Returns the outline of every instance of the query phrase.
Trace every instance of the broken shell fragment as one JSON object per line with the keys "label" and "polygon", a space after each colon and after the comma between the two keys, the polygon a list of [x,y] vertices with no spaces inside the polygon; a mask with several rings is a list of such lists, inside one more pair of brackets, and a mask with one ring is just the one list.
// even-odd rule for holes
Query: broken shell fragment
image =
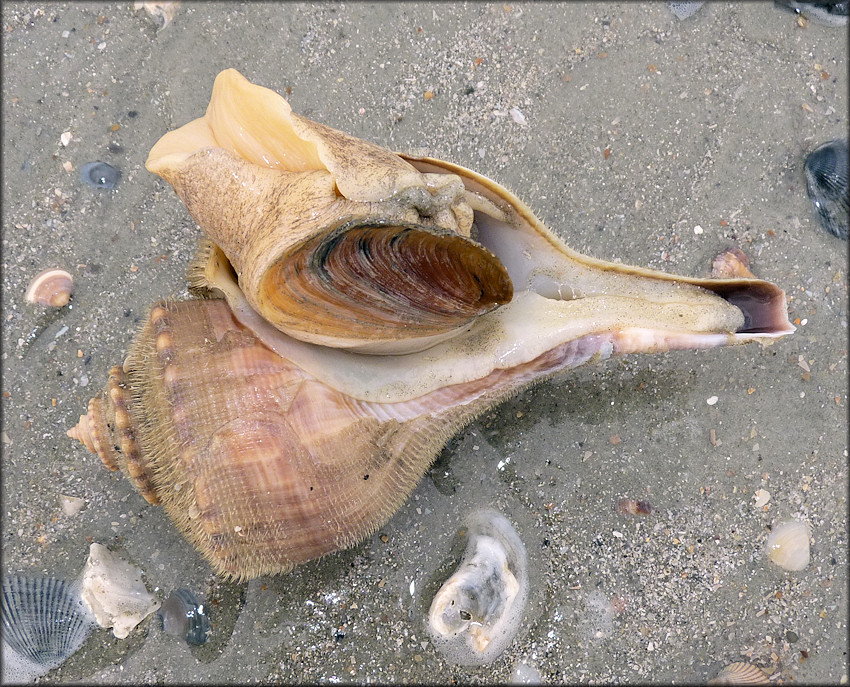
{"label": "broken shell fragment", "polygon": [[428,616],[427,628],[437,649],[453,662],[462,665],[472,665],[489,663],[500,655],[513,638],[520,626],[528,594],[528,574],[525,547],[511,524],[503,515],[491,510],[483,510],[472,515],[467,522],[467,546],[457,570],[441,587],[431,604]]}
{"label": "broken shell fragment", "polygon": [[57,268],[48,268],[36,275],[31,281],[25,294],[25,300],[29,303],[58,308],[62,307],[68,303],[73,292],[73,278],[71,274],[64,270]]}
{"label": "broken shell fragment", "polygon": [[161,620],[164,632],[182,639],[191,645],[201,645],[206,643],[210,629],[210,621],[204,606],[189,589],[181,588],[173,591],[162,604],[157,613]]}
{"label": "broken shell fragment", "polygon": [[98,543],[92,543],[82,576],[82,600],[91,610],[100,626],[106,628],[111,628],[115,637],[121,639],[126,638],[132,629],[160,606],[159,600],[152,594],[148,592],[142,580],[142,571]]}
{"label": "broken shell fragment", "polygon": [[768,556],[773,563],[787,570],[794,571],[803,570],[808,564],[810,560],[810,539],[811,529],[808,523],[794,520],[781,523],[773,528],[767,539],[766,546]]}
{"label": "broken shell fragment", "polygon": [[759,489],[753,494],[754,504],[755,508],[761,508],[767,504],[770,500],[771,496],[770,492],[764,489]]}
{"label": "broken shell fragment", "polygon": [[735,662],[722,669],[714,679],[708,681],[708,685],[757,685],[770,683],[769,677],[763,670],[756,666],[745,662]]}

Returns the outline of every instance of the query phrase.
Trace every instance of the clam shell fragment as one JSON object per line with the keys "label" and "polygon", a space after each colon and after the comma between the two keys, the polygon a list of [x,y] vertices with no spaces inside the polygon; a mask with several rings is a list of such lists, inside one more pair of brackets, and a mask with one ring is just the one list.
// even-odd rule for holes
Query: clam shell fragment
{"label": "clam shell fragment", "polygon": [[708,681],[708,685],[758,685],[771,684],[768,676],[760,667],[744,662],[735,662],[726,666],[720,671],[716,677]]}
{"label": "clam shell fragment", "polygon": [[98,543],[92,543],[87,561],[82,574],[82,600],[92,612],[100,627],[111,628],[115,637],[121,639],[126,638],[132,629],[159,607],[160,603],[156,596],[148,592],[141,578],[142,571]]}
{"label": "clam shell fragment", "polygon": [[789,571],[801,571],[810,563],[810,541],[811,529],[808,523],[795,520],[781,522],[773,528],[766,541],[766,548],[768,556],[773,563]]}
{"label": "clam shell fragment", "polygon": [[528,594],[528,574],[525,547],[511,524],[503,515],[491,510],[474,513],[467,522],[467,545],[459,566],[434,597],[429,610],[427,628],[436,647],[455,663],[466,665],[489,663],[501,654],[519,629]]}

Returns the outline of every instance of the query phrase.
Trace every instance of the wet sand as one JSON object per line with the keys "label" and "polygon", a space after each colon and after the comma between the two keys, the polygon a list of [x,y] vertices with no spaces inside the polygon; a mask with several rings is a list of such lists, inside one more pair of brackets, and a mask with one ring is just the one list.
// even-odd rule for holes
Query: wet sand
{"label": "wet sand", "polygon": [[[162,31],[131,3],[3,3],[3,572],[75,578],[94,539],[137,563],[161,595],[183,586],[207,597],[214,629],[210,644],[193,649],[164,634],[152,617],[123,641],[102,630],[49,679],[103,683],[312,681],[333,682],[506,682],[521,662],[533,667],[543,682],[704,682],[732,661],[750,661],[782,681],[834,684],[847,679],[847,246],[818,225],[806,194],[803,161],[810,149],[847,131],[847,30],[809,23],[805,27],[770,3],[708,4],[689,20],[678,20],[664,4],[184,4]],[[715,254],[735,244],[749,256],[754,273],[785,288],[797,332],[772,345],[622,358],[582,369],[524,392],[478,420],[452,440],[402,510],[362,544],[280,576],[240,585],[222,583],[176,532],[162,510],[148,505],[123,478],[64,435],[124,355],[148,306],[161,297],[187,297],[184,274],[199,232],[168,184],[144,170],[146,154],[159,136],[204,112],[216,73],[229,67],[286,96],[295,112],[399,151],[430,154],[474,169],[509,187],[575,249],[595,257],[705,277]],[[450,665],[429,641],[422,622],[433,594],[457,560],[456,531],[471,509],[494,506],[513,521],[535,565],[529,610],[519,636],[492,665],[471,669]],[[812,562],[800,573],[782,571],[763,552],[769,526],[794,517],[813,525]],[[23,302],[29,278],[50,265],[69,269],[77,287],[70,305],[50,313]],[[122,172],[114,191],[85,186],[77,172],[92,159],[107,162]],[[625,497],[648,500],[657,511],[647,516],[623,516],[614,506]],[[84,498],[86,508],[70,517],[60,509],[61,495]],[[753,492],[770,491],[767,506],[755,508]]]}

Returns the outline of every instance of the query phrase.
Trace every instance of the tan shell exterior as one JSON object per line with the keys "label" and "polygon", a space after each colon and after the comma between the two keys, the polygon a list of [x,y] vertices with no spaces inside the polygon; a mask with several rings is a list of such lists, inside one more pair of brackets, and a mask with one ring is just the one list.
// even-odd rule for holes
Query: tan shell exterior
{"label": "tan shell exterior", "polygon": [[294,565],[356,543],[386,521],[401,505],[449,437],[485,407],[510,393],[510,380],[530,378],[521,371],[497,373],[453,396],[441,391],[417,401],[418,414],[399,422],[392,406],[358,402],[333,390],[266,348],[236,321],[224,300],[198,300],[154,305],[122,368],[113,367],[105,391],[90,402],[88,414],[68,434],[96,452],[110,469],[121,467],[148,502],[162,505],[176,525],[221,575],[241,579],[284,572]]}

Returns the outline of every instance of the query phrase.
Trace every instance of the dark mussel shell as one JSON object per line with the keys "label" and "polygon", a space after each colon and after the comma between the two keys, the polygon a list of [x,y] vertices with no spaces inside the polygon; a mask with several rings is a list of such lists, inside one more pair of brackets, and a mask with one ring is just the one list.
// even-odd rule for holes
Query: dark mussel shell
{"label": "dark mussel shell", "polygon": [[31,665],[32,672],[42,674],[60,665],[80,647],[96,624],[94,617],[83,603],[79,591],[66,581],[49,578],[29,578],[21,576],[5,576],[3,580],[2,609],[2,635],[5,643]]}
{"label": "dark mussel shell", "polygon": [[844,138],[830,141],[818,147],[807,158],[805,164],[808,194],[823,227],[835,236],[846,240],[848,236],[848,140]]}
{"label": "dark mussel shell", "polygon": [[210,629],[210,622],[204,607],[190,590],[181,588],[173,591],[160,607],[158,614],[162,621],[163,630],[168,634],[182,638],[190,645],[202,645],[207,641]]}
{"label": "dark mussel shell", "polygon": [[99,161],[85,163],[80,170],[80,177],[83,182],[96,188],[109,189],[115,188],[120,176],[119,170],[106,163]]}
{"label": "dark mussel shell", "polygon": [[850,2],[843,0],[839,2],[798,2],[794,0],[775,0],[774,5],[782,9],[791,11],[817,23],[830,26],[847,26],[848,14]]}

